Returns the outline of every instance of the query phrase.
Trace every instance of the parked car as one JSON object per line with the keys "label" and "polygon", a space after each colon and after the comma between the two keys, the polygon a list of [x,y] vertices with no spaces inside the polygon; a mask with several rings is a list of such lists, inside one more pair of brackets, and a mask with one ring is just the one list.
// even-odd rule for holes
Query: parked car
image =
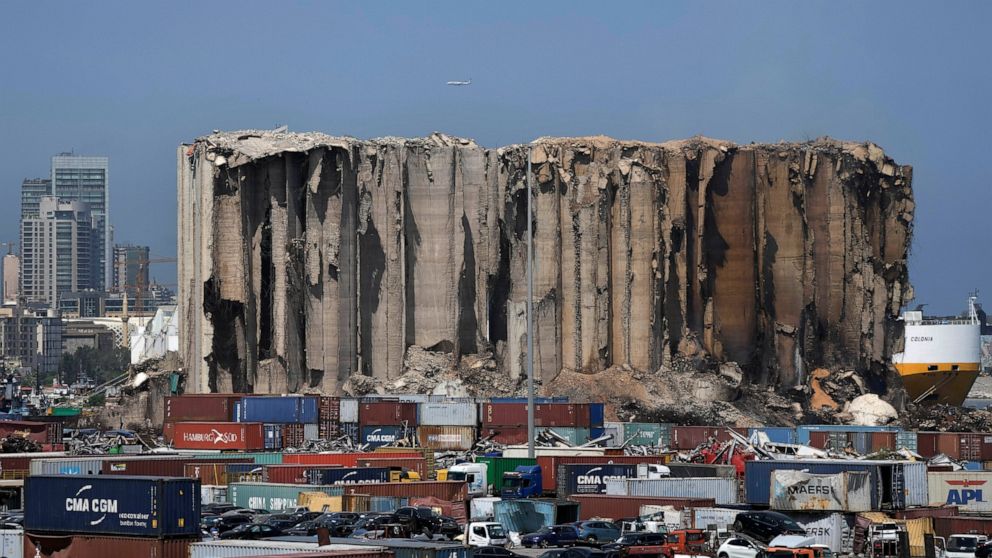
{"label": "parked car", "polygon": [[578,530],[574,525],[557,525],[549,527],[545,527],[534,533],[526,534],[521,537],[521,544],[525,547],[537,546],[543,548],[554,546],[573,546],[579,541]]}
{"label": "parked car", "polygon": [[717,558],[755,558],[761,550],[754,542],[742,537],[731,537],[724,542],[717,550]]}
{"label": "parked car", "polygon": [[442,525],[441,517],[434,512],[431,508],[422,506],[418,507],[412,506],[405,506],[397,509],[394,513],[398,522],[405,526],[414,534],[422,534],[432,538],[435,533],[440,533]]}
{"label": "parked car", "polygon": [[578,538],[588,544],[594,544],[606,542],[613,542],[620,538],[620,531],[614,524],[604,521],[581,521],[574,524],[578,531]]}
{"label": "parked car", "polygon": [[355,524],[350,536],[356,538],[366,538],[385,529],[383,526],[397,523],[397,519],[394,514],[383,513],[379,514],[369,514],[364,517]]}
{"label": "parked car", "polygon": [[662,533],[642,532],[630,532],[622,535],[615,542],[604,544],[600,547],[604,551],[618,551],[633,546],[662,545],[667,542],[667,534],[663,532]]}
{"label": "parked car", "polygon": [[225,532],[220,535],[221,540],[255,540],[281,536],[285,535],[284,531],[270,525],[253,523],[251,524],[245,524]]}
{"label": "parked car", "polygon": [[217,532],[222,534],[237,527],[252,523],[252,518],[246,515],[234,515],[230,516],[221,516],[219,520],[215,523],[213,527],[216,528]]}
{"label": "parked car", "polygon": [[455,537],[463,534],[462,526],[453,518],[448,516],[439,516],[439,524],[438,531],[434,534],[440,535],[449,540],[454,540]]}
{"label": "parked car", "polygon": [[232,510],[239,509],[238,507],[232,504],[226,503],[213,503],[209,504],[201,505],[201,513],[211,513],[219,515]]}
{"label": "parked car", "polygon": [[290,528],[301,522],[301,521],[296,514],[272,514],[265,517],[260,523],[274,527],[281,530],[289,529]]}
{"label": "parked car", "polygon": [[473,556],[479,558],[523,558],[522,555],[513,552],[503,547],[495,546],[487,546],[475,548],[472,551]]}
{"label": "parked car", "polygon": [[992,541],[988,541],[980,545],[975,551],[975,558],[988,558],[992,557]]}
{"label": "parked car", "polygon": [[779,535],[806,535],[806,530],[791,518],[781,513],[770,511],[750,511],[737,514],[734,524],[734,530],[738,533],[750,536],[766,544]]}

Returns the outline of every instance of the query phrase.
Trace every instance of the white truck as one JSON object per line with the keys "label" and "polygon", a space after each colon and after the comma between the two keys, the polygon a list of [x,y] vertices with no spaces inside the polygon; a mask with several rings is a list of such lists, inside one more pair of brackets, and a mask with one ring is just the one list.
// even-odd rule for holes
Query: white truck
{"label": "white truck", "polygon": [[507,547],[510,541],[504,529],[501,524],[493,522],[469,522],[465,528],[465,533],[456,539],[460,539],[468,546],[476,548],[490,546]]}
{"label": "white truck", "polygon": [[988,541],[988,537],[984,535],[970,534],[952,534],[946,541],[945,554],[946,558],[975,558],[975,553],[979,546],[983,545]]}
{"label": "white truck", "polygon": [[447,481],[462,481],[468,483],[468,494],[470,497],[481,496],[488,496],[490,487],[487,480],[488,466],[483,463],[460,463],[447,468]]}

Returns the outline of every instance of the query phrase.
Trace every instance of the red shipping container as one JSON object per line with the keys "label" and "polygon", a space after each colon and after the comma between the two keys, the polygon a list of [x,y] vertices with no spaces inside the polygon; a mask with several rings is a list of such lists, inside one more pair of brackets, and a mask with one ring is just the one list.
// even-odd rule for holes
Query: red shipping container
{"label": "red shipping container", "polygon": [[[12,436],[19,437],[23,436],[39,444],[54,443],[61,443],[61,423],[56,423],[25,421],[0,421],[0,438],[10,437]],[[54,440],[51,438],[54,434],[50,427],[56,428],[59,433],[58,439]]]}
{"label": "red shipping container", "polygon": [[342,485],[346,494],[363,494],[373,496],[389,496],[403,498],[422,498],[431,497],[452,502],[467,502],[467,483],[463,482],[443,481],[422,481],[420,482],[378,483],[347,485]]}
{"label": "red shipping container", "polygon": [[181,477],[185,475],[185,466],[189,463],[216,462],[233,463],[255,463],[253,458],[235,458],[227,459],[217,456],[205,459],[188,456],[178,457],[128,457],[122,455],[120,459],[106,459],[101,462],[101,474],[110,475],[141,476],[162,476]]}
{"label": "red shipping container", "polygon": [[282,443],[284,448],[297,448],[303,446],[305,442],[305,433],[303,424],[286,424],[281,426]]}
{"label": "red shipping container", "polygon": [[956,506],[941,506],[939,507],[929,507],[913,508],[902,510],[895,510],[891,512],[896,519],[914,519],[930,517],[932,518],[943,517],[951,517],[959,515],[959,508]]}
{"label": "red shipping container", "polygon": [[727,427],[705,426],[675,426],[673,429],[672,449],[685,450],[693,449],[708,441],[713,437],[720,443],[731,441],[731,436],[727,433],[728,429],[736,432],[746,438],[747,434],[746,429]]}
{"label": "red shipping container", "polygon": [[394,401],[380,401],[376,402],[360,403],[359,408],[359,423],[363,426],[376,426],[405,424],[414,427],[417,423],[417,404],[413,403]]}
{"label": "red shipping container", "polygon": [[180,396],[167,396],[165,400],[164,417],[166,422],[196,421],[217,422],[228,422],[233,420],[235,402],[245,396],[241,394],[189,394]]}
{"label": "red shipping container", "polygon": [[109,556],[117,558],[188,558],[190,545],[195,542],[200,542],[200,538],[192,539],[165,539],[109,536],[85,536],[81,535],[65,537],[25,533],[23,537],[24,557],[61,558],[105,558]]}
{"label": "red shipping container", "polygon": [[480,438],[492,437],[491,439],[495,442],[506,445],[514,445],[527,444],[528,440],[528,428],[525,426],[492,426],[481,429]]}
{"label": "red shipping container", "polygon": [[[292,454],[288,453],[283,455],[283,464],[331,465],[336,465],[346,467],[356,467],[359,459],[376,458],[384,457],[383,453],[366,452],[364,453],[331,453],[309,454],[302,453]],[[418,453],[412,451],[409,453],[389,453],[390,458],[403,457],[423,457]]]}
{"label": "red shipping container", "polygon": [[624,464],[628,465],[645,464],[665,464],[665,458],[661,456],[614,456],[610,457],[602,456],[537,456],[537,464],[542,468],[542,486],[545,491],[554,491],[557,487],[557,475],[558,465],[565,464]]}
{"label": "red shipping container", "polygon": [[427,468],[426,459],[419,457],[403,457],[399,458],[370,458],[357,460],[356,466],[361,467],[385,467],[390,468],[401,467],[418,473],[423,481],[427,479]]}
{"label": "red shipping container", "polygon": [[268,482],[286,484],[309,484],[305,471],[319,469],[340,468],[340,465],[325,465],[297,464],[280,464],[278,465],[266,465],[263,470],[263,482]]}
{"label": "red shipping container", "polygon": [[[228,474],[227,469],[231,462],[204,462],[186,463],[184,466],[184,476],[191,478],[199,478],[202,485],[226,485],[232,482],[261,480],[261,475],[254,476],[254,473],[240,473],[236,475]],[[257,469],[261,469],[260,465]]]}
{"label": "red shipping container", "polygon": [[897,437],[897,433],[893,431],[891,432],[874,432],[870,433],[871,451],[876,452],[884,450],[892,450],[896,449]]}
{"label": "red shipping container", "polygon": [[319,420],[323,421],[340,422],[340,397],[321,396],[318,403],[319,407]]}
{"label": "red shipping container", "polygon": [[547,403],[549,404],[535,404],[534,412],[535,416],[535,425],[542,427],[552,427],[556,426],[567,427],[588,427],[590,424],[590,410],[588,404]]}
{"label": "red shipping container", "polygon": [[649,505],[672,506],[679,510],[688,508],[707,507],[715,507],[715,500],[696,498],[690,499],[642,496],[586,495],[571,495],[569,499],[579,503],[579,520],[587,520],[595,518],[606,518],[615,519],[639,517],[641,505]]}
{"label": "red shipping container", "polygon": [[526,427],[528,423],[527,405],[524,403],[484,403],[482,406],[481,421],[484,426],[521,426]]}
{"label": "red shipping container", "polygon": [[173,446],[180,449],[240,450],[248,451],[264,449],[264,426],[260,423],[212,422],[183,422],[174,424],[173,431]]}
{"label": "red shipping container", "polygon": [[960,433],[958,436],[958,446],[960,454],[960,459],[970,461],[981,461],[983,458],[983,441],[984,435],[977,433]]}
{"label": "red shipping container", "polygon": [[950,517],[935,517],[933,520],[935,534],[938,536],[948,537],[954,534],[971,534],[988,535],[992,534],[992,518],[988,517],[956,516]]}

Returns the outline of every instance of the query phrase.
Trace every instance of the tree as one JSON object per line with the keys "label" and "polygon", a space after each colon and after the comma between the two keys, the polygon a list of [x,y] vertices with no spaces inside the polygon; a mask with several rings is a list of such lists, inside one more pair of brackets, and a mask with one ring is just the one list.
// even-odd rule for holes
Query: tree
{"label": "tree", "polygon": [[125,372],[130,362],[130,353],[127,349],[115,347],[108,350],[101,350],[91,347],[80,347],[73,353],[64,353],[61,360],[60,369],[62,381],[69,384],[76,382],[82,376],[93,379],[98,385]]}

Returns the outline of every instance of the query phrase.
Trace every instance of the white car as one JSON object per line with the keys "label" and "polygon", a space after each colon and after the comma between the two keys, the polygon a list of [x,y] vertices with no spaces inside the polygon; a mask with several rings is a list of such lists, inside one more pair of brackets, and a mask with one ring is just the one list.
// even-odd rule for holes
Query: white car
{"label": "white car", "polygon": [[717,558],[755,558],[761,549],[753,542],[747,539],[739,537],[729,537],[718,549],[717,554]]}

